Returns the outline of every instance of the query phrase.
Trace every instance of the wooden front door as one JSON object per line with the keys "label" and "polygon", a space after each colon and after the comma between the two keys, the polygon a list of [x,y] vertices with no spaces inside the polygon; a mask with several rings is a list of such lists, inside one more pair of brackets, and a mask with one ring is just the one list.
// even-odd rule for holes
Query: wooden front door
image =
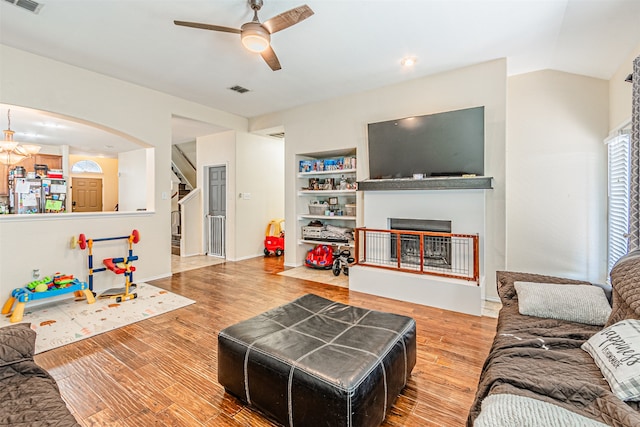
{"label": "wooden front door", "polygon": [[80,178],[72,177],[72,212],[98,212],[102,211],[102,178]]}

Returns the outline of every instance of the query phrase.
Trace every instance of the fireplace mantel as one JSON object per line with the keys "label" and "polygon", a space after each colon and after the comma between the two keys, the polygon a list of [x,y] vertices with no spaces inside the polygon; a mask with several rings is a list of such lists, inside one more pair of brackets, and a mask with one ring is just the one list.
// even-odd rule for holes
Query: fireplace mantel
{"label": "fireplace mantel", "polygon": [[410,190],[448,190],[485,189],[492,189],[492,177],[480,176],[475,177],[439,177],[419,179],[408,178],[392,179],[371,179],[358,182],[358,191],[387,191]]}

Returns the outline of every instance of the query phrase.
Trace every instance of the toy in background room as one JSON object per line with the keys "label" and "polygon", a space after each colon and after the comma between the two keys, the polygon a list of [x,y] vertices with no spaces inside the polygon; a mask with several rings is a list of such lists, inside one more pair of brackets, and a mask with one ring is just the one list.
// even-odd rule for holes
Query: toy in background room
{"label": "toy in background room", "polygon": [[[47,276],[42,279],[33,281],[29,283],[24,287],[14,289],[2,309],[1,314],[6,315],[11,313],[10,320],[11,323],[19,322],[23,319],[25,304],[31,301],[53,297],[73,292],[77,296],[85,297],[89,305],[95,302],[95,298],[86,282],[81,282],[72,275],[65,275],[58,272],[51,276]],[[15,310],[13,307],[17,300]]]}
{"label": "toy in background room", "polygon": [[44,278],[39,280],[35,280],[26,285],[26,288],[33,292],[45,292],[52,289],[62,289],[70,286],[75,283],[76,280],[73,275],[65,275],[57,272],[51,277],[47,276]]}
{"label": "toy in background room", "polygon": [[349,266],[354,263],[355,259],[351,255],[350,250],[346,249],[340,250],[339,246],[338,249],[334,255],[334,259],[332,267],[332,271],[335,276],[339,276],[341,271],[342,271],[345,276],[349,276]]}
{"label": "toy in background room", "polygon": [[316,245],[314,248],[308,251],[305,261],[305,266],[316,269],[332,269],[334,260],[333,255],[333,251],[330,246],[326,245]]}
{"label": "toy in background room", "polygon": [[267,256],[274,254],[279,257],[284,253],[284,219],[271,220],[266,228],[264,244],[264,255]]}
{"label": "toy in background room", "polygon": [[[137,244],[140,240],[140,235],[138,231],[134,229],[130,235],[126,236],[111,237],[92,239],[87,239],[84,234],[72,238],[71,247],[74,248],[78,245],[81,250],[88,249],[89,289],[93,291],[93,273],[109,270],[117,274],[123,274],[125,277],[125,286],[121,288],[112,288],[102,293],[99,298],[110,298],[115,299],[118,303],[124,301],[137,298],[137,294],[129,292],[137,287],[133,281],[133,273],[135,269],[131,262],[138,260],[138,256],[133,255],[132,245]],[[93,269],[93,246],[94,242],[118,240],[124,240],[125,238],[128,243],[128,253],[127,257],[107,258],[102,260],[105,267],[97,268]]]}
{"label": "toy in background room", "polygon": [[349,156],[347,157],[341,157],[333,159],[311,160],[300,160],[299,165],[299,172],[305,173],[312,172],[351,170],[356,170],[356,156]]}

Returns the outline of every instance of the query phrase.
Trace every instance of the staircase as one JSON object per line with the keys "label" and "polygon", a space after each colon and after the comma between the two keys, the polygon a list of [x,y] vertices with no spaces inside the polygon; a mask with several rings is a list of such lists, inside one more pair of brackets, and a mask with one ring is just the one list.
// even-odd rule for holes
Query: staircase
{"label": "staircase", "polygon": [[[179,181],[178,190],[178,194],[174,196],[180,200],[188,194],[194,187],[196,179],[196,170],[194,166],[195,161],[191,160],[179,146],[175,145],[172,148],[172,161],[171,168],[174,175]],[[177,210],[171,212],[171,252],[175,255],[180,255],[181,227],[181,219],[180,204]]]}
{"label": "staircase", "polygon": [[[176,255],[180,255],[181,225],[181,214],[180,210],[176,210],[171,212],[171,228],[172,226],[171,235],[171,248],[172,254]],[[191,190],[187,188],[187,184],[183,183],[180,183],[177,196],[179,201],[188,194],[189,194]]]}

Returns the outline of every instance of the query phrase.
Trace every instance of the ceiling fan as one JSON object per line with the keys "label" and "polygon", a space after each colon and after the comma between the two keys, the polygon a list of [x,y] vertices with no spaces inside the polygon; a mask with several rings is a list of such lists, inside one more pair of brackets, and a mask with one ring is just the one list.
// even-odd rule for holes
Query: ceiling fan
{"label": "ceiling fan", "polygon": [[240,29],[233,28],[209,24],[181,21],[174,20],[174,25],[184,26],[202,29],[225,32],[240,34],[242,44],[249,50],[253,52],[260,53],[262,57],[273,71],[281,70],[280,63],[270,44],[271,34],[278,32],[300,22],[309,17],[314,13],[309,6],[305,5],[289,10],[271,18],[263,23],[260,22],[257,15],[263,4],[263,0],[248,0],[250,6],[254,13],[253,20],[242,25]]}

